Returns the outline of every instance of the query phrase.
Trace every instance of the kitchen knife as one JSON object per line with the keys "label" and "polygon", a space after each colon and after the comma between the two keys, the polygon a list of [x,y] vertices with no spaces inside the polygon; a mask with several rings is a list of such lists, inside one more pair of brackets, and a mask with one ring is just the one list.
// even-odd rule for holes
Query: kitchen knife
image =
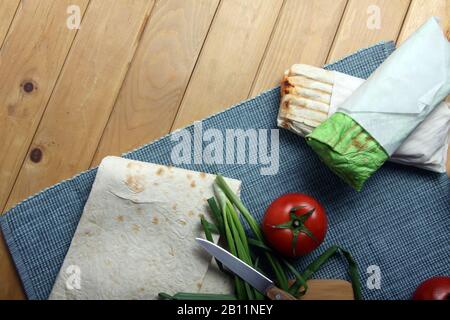
{"label": "kitchen knife", "polygon": [[197,237],[196,240],[206,251],[217,259],[231,271],[248,283],[257,290],[272,300],[297,300],[295,297],[275,286],[272,280],[271,280],[255,269],[219,246],[209,241]]}

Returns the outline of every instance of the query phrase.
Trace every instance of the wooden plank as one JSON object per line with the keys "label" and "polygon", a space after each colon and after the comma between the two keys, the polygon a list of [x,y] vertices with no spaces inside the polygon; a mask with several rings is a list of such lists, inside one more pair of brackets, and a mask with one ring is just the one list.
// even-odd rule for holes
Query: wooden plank
{"label": "wooden plank", "polygon": [[1,0],[0,3],[0,49],[7,34],[7,32],[15,15],[16,11],[17,8],[20,2],[20,0]]}
{"label": "wooden plank", "polygon": [[219,3],[219,0],[169,0],[158,2],[155,7],[120,93],[91,165],[97,165],[104,156],[113,154],[117,155],[157,138],[169,132],[183,95]]}
{"label": "wooden plank", "polygon": [[[67,18],[66,11],[68,4],[79,5],[81,14],[86,8],[88,0],[63,1],[51,2],[25,1],[18,6],[18,1],[5,0],[0,3],[0,41],[3,45],[0,54],[0,123],[0,135],[2,139],[0,146],[0,177],[2,181],[0,188],[0,207],[3,207],[14,181],[43,111],[48,100],[76,32],[63,27]],[[0,231],[0,299],[21,299],[25,298],[17,273]],[[31,80],[38,88],[30,94],[25,94],[21,85],[26,80]],[[3,44],[4,35],[9,28],[7,39]],[[11,18],[15,15],[14,21],[10,27]],[[49,15],[54,19],[48,19]]]}
{"label": "wooden plank", "polygon": [[400,44],[406,40],[409,36],[431,17],[434,16],[441,18],[441,23],[448,31],[450,16],[450,5],[448,0],[412,0],[410,7],[402,28],[400,35],[398,39],[398,44]]}
{"label": "wooden plank", "polygon": [[[383,40],[396,40],[407,12],[410,0],[349,0],[335,40],[327,60],[328,64],[361,48],[369,46]],[[376,16],[379,12],[380,21],[379,25],[373,23],[372,17]]]}
{"label": "wooden plank", "polygon": [[[71,30],[66,27],[67,7],[72,4],[79,5],[80,11],[84,13],[88,0],[66,0],[62,1],[23,1],[18,9],[6,40],[0,52],[0,124],[0,136],[2,140],[0,147],[0,205],[0,209],[3,208],[13,185],[29,146],[63,65],[65,59],[76,34],[76,30]],[[29,94],[25,90],[25,82],[34,88]]]}
{"label": "wooden plank", "polygon": [[254,96],[264,90],[271,88],[278,84],[285,70],[291,65],[295,63],[302,63],[320,66],[325,63],[327,56],[337,30],[347,1],[345,0],[321,0],[317,1],[303,0],[288,0],[283,6],[278,23],[253,86],[250,96]]}
{"label": "wooden plank", "polygon": [[210,114],[221,110],[226,107],[247,97],[272,31],[282,4],[281,0],[267,0],[263,1],[245,0],[228,0],[222,2],[207,38],[177,115],[172,129],[181,127]]}
{"label": "wooden plank", "polygon": [[[48,100],[76,32],[63,27],[67,18],[66,11],[68,4],[80,5],[80,14],[86,9],[88,0],[48,2],[28,1],[22,2],[18,8],[19,1],[3,0],[0,4],[0,44],[4,43],[0,52],[0,123],[0,134],[2,138],[0,164],[0,176],[2,180],[0,187],[0,207],[3,207],[38,123],[44,108]],[[13,262],[0,231],[0,299],[24,299],[25,296]],[[33,81],[39,88],[30,95],[24,94],[21,85],[26,78]],[[9,28],[8,41],[3,43],[4,38]],[[11,18],[15,17],[13,23],[10,28]],[[47,19],[50,15],[55,19]]]}
{"label": "wooden plank", "polygon": [[49,103],[45,114],[29,149],[29,155],[24,162],[7,203],[8,207],[45,187],[57,182],[89,167],[107,121],[151,10],[154,1],[140,0],[127,1],[93,1],[90,5],[62,72]]}
{"label": "wooden plank", "polygon": [[17,300],[26,298],[25,294],[22,288],[21,282],[17,273],[15,267],[4,239],[0,228],[0,300]]}

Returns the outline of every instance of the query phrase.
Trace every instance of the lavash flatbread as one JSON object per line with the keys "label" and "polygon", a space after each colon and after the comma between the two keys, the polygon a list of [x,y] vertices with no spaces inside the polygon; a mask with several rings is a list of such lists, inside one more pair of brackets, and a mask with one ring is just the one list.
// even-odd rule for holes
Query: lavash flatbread
{"label": "lavash flatbread", "polygon": [[334,76],[332,72],[324,69],[302,64],[294,64],[287,70],[281,83],[281,99],[279,112],[277,121],[279,127],[285,128],[303,136],[310,132],[321,123],[327,119],[329,111],[334,81]]}
{"label": "lavash flatbread", "polygon": [[[177,168],[141,162],[115,157],[107,157],[100,164],[94,184],[68,252],[49,298],[54,299],[154,299],[160,291],[172,294],[179,292],[198,292],[202,286],[211,258],[195,243],[195,237],[204,236],[199,221],[202,214],[209,218],[206,200],[213,195],[212,185],[216,176]],[[226,179],[232,190],[239,193],[240,180]],[[215,286],[218,282],[214,278],[207,286]]]}

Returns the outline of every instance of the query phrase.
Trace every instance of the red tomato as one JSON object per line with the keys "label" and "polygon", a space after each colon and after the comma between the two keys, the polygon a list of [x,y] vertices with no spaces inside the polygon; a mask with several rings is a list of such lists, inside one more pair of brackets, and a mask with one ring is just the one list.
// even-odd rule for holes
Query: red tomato
{"label": "red tomato", "polygon": [[277,198],[267,209],[262,222],[262,229],[266,240],[270,246],[285,256],[290,257],[296,257],[304,255],[312,251],[322,243],[325,237],[327,229],[327,219],[324,208],[318,201],[308,195],[297,193],[290,193]]}
{"label": "red tomato", "polygon": [[438,276],[429,279],[421,283],[417,288],[413,295],[413,300],[443,300],[450,299],[450,277],[444,276]]}

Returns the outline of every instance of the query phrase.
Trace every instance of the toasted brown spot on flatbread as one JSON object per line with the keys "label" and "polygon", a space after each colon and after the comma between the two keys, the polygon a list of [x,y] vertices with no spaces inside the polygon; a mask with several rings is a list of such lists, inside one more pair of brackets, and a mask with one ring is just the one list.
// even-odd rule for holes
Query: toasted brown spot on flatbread
{"label": "toasted brown spot on flatbread", "polygon": [[153,217],[152,219],[152,223],[154,224],[158,224],[159,223],[159,219],[157,217]]}
{"label": "toasted brown spot on flatbread", "polygon": [[116,217],[116,220],[119,222],[123,222],[124,221],[124,217],[121,215],[120,215]]}
{"label": "toasted brown spot on flatbread", "polygon": [[141,168],[143,167],[141,163],[132,161],[127,164],[127,168],[132,169]]}
{"label": "toasted brown spot on flatbread", "polygon": [[162,175],[164,173],[164,169],[161,167],[157,170],[156,174],[158,175]]}
{"label": "toasted brown spot on flatbread", "polygon": [[200,282],[199,281],[196,285],[198,289],[201,289],[202,287],[202,283]]}
{"label": "toasted brown spot on flatbread", "polygon": [[196,182],[194,181],[192,181],[190,185],[193,189],[194,188],[196,187]]}
{"label": "toasted brown spot on flatbread", "polygon": [[201,171],[200,176],[202,179],[206,178],[206,175],[203,171],[202,173]]}
{"label": "toasted brown spot on flatbread", "polygon": [[195,215],[195,214],[192,210],[188,212],[188,216],[190,217],[194,217]]}
{"label": "toasted brown spot on flatbread", "polygon": [[140,293],[141,292],[144,292],[145,290],[145,289],[141,287],[142,288],[139,288]]}
{"label": "toasted brown spot on flatbread", "polygon": [[186,226],[187,222],[183,220],[178,220],[178,222],[179,224],[184,226],[185,224]]}
{"label": "toasted brown spot on flatbread", "polygon": [[125,183],[129,189],[137,193],[143,192],[145,188],[144,185],[143,176],[135,175],[127,175],[125,181]]}
{"label": "toasted brown spot on flatbread", "polygon": [[85,231],[84,234],[85,235],[89,237],[93,235],[92,234],[90,231]]}
{"label": "toasted brown spot on flatbread", "polygon": [[140,230],[140,226],[137,224],[133,224],[132,226],[132,230],[135,232],[139,232]]}
{"label": "toasted brown spot on flatbread", "polygon": [[281,83],[281,94],[288,94],[289,92],[289,88],[291,85],[289,81],[289,80],[288,76],[285,75],[282,80]]}

